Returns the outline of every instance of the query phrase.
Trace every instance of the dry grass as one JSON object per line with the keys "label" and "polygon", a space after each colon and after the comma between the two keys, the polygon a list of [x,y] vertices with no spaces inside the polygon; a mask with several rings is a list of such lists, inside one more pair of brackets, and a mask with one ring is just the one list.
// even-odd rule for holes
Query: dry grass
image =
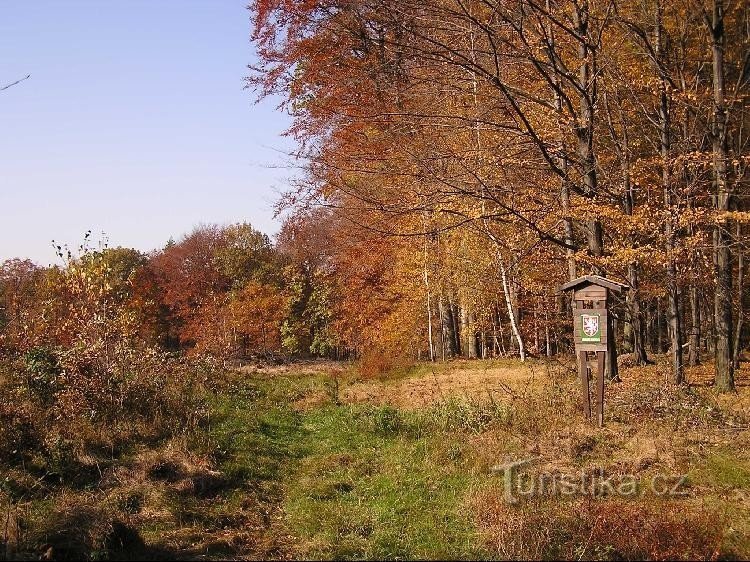
{"label": "dry grass", "polygon": [[[607,385],[606,427],[599,428],[581,417],[578,383],[571,363],[459,361],[440,365],[419,365],[382,380],[363,380],[347,366],[308,362],[299,367],[245,369],[216,382],[207,424],[193,433],[135,446],[126,455],[105,462],[91,453],[77,456],[78,467],[89,474],[78,487],[12,468],[0,494],[0,504],[7,504],[5,547],[41,554],[51,547],[61,557],[67,552],[102,558],[160,559],[339,558],[427,558],[456,557],[622,559],[748,557],[750,551],[750,436],[744,368],[736,396],[720,396],[705,384],[677,389],[665,383],[664,365],[622,368],[623,383]],[[629,498],[609,495],[539,496],[512,505],[503,500],[502,479],[491,469],[497,464],[530,457],[536,459],[523,470],[524,479],[550,474],[631,475],[642,485],[657,475],[688,476],[681,496],[667,498],[645,493]]]}
{"label": "dry grass", "polygon": [[655,560],[711,560],[720,556],[725,523],[723,515],[710,507],[681,501],[651,502],[635,502],[618,499],[595,500],[588,498],[552,502],[542,500],[530,501],[514,506],[504,502],[501,490],[485,490],[472,498],[469,505],[486,545],[500,559]]}
{"label": "dry grass", "polygon": [[614,498],[579,498],[569,503],[553,497],[520,508],[505,504],[496,488],[483,489],[480,478],[470,506],[489,549],[501,558],[554,557],[633,559],[682,559],[748,556],[750,517],[750,372],[746,365],[737,373],[738,391],[732,395],[719,395],[705,380],[712,371],[711,364],[688,370],[691,386],[677,389],[669,383],[668,367],[660,362],[648,367],[623,367],[621,374],[623,382],[606,386],[606,427],[600,429],[582,419],[579,402],[580,390],[571,364],[502,366],[464,363],[451,364],[444,372],[428,370],[412,378],[355,383],[341,392],[348,402],[366,401],[418,412],[457,399],[470,405],[482,400],[509,405],[512,414],[505,423],[486,426],[468,439],[475,470],[485,475],[494,464],[534,456],[530,474],[575,474],[581,471],[618,477],[626,474],[644,483],[655,477],[686,477],[684,497],[666,500],[646,494],[628,502]]}
{"label": "dry grass", "polygon": [[274,377],[290,375],[298,376],[303,374],[316,375],[324,374],[329,376],[333,373],[343,373],[351,367],[346,363],[334,361],[326,359],[308,359],[306,360],[296,360],[292,362],[281,362],[277,363],[259,362],[253,362],[238,368],[237,372],[257,377]]}
{"label": "dry grass", "polygon": [[423,408],[451,397],[462,397],[475,400],[493,396],[503,399],[511,398],[526,394],[540,385],[548,378],[549,367],[541,363],[531,361],[525,364],[515,363],[509,365],[507,361],[485,362],[456,361],[448,364],[427,365],[419,371],[417,376],[400,377],[395,380],[386,379],[380,380],[368,379],[351,384],[342,390],[342,401],[346,403],[362,403],[386,405],[407,409]]}

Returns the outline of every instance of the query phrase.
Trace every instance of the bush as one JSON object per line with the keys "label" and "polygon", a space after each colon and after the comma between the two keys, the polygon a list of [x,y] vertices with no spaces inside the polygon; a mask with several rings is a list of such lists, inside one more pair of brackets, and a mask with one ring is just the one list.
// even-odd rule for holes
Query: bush
{"label": "bush", "polygon": [[35,457],[46,464],[45,469],[63,475],[73,472],[81,466],[76,459],[89,455],[110,457],[136,443],[150,442],[193,430],[207,417],[206,393],[218,376],[213,364],[191,361],[150,350],[117,349],[107,364],[98,353],[81,349],[53,352],[44,348],[38,348],[25,355],[23,363],[24,369],[7,376],[0,388],[0,463],[15,465]]}
{"label": "bush", "polygon": [[54,395],[59,389],[58,378],[60,375],[61,371],[58,359],[54,352],[49,348],[45,347],[34,347],[24,355],[24,362],[27,375],[27,382],[29,390],[41,400],[45,405],[51,402]]}
{"label": "bush", "polygon": [[358,364],[358,370],[363,379],[374,378],[380,378],[398,369],[404,368],[414,362],[402,354],[386,350],[376,349],[372,349],[364,352],[360,358]]}
{"label": "bush", "polygon": [[714,559],[718,556],[723,538],[723,518],[717,513],[702,506],[692,509],[686,502],[678,500],[656,501],[649,503],[615,499],[600,500],[591,498],[570,501],[539,499],[512,505],[505,503],[502,490],[486,490],[475,498],[472,509],[487,546],[498,557],[504,559],[555,559],[656,560],[679,559],[687,560]]}
{"label": "bush", "polygon": [[74,350],[65,354],[61,360],[64,370],[64,385],[55,398],[53,408],[57,417],[66,420],[71,431],[63,431],[62,435],[75,440],[76,436],[88,433],[91,440],[98,434],[102,446],[111,447],[133,439],[156,439],[195,428],[205,416],[206,410],[204,395],[211,372],[200,364],[154,351],[125,349],[118,351],[108,366],[103,366],[96,356],[90,357],[87,351]]}
{"label": "bush", "polygon": [[32,452],[40,447],[40,437],[35,422],[40,414],[34,411],[32,406],[23,402],[17,397],[0,392],[0,463],[14,465],[22,462],[29,457]]}

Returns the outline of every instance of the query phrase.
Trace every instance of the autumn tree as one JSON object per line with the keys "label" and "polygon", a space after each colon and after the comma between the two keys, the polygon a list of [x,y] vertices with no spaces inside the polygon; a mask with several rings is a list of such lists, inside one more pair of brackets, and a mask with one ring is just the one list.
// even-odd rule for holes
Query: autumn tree
{"label": "autumn tree", "polygon": [[[261,60],[249,81],[263,94],[282,93],[297,120],[290,131],[300,143],[300,155],[309,161],[307,178],[284,202],[305,212],[316,205],[334,209],[338,228],[369,249],[388,253],[391,262],[421,278],[427,356],[434,357],[435,317],[448,354],[482,355],[480,317],[491,318],[498,305],[485,297],[489,286],[474,294],[471,280],[492,255],[506,316],[521,352],[530,336],[538,353],[540,301],[545,308],[545,329],[550,329],[548,295],[526,301],[523,295],[542,269],[539,256],[565,266],[549,271],[559,282],[584,271],[604,272],[632,283],[624,322],[637,362],[645,364],[647,339],[668,334],[674,382],[684,382],[685,291],[690,291],[690,359],[696,362],[706,328],[716,332],[717,381],[723,390],[731,387],[718,380],[727,359],[738,357],[726,345],[734,328],[727,299],[734,266],[740,283],[744,264],[725,252],[736,240],[729,226],[734,191],[746,181],[745,139],[734,142],[742,133],[747,66],[740,47],[748,41],[737,24],[748,11],[734,2],[726,15],[720,1],[709,10],[698,4],[661,2],[513,1],[482,2],[361,0],[356,2],[291,4],[272,0],[258,0],[252,4],[254,36]],[[706,235],[713,232],[716,289],[703,285]],[[700,290],[717,295],[713,323],[701,327]],[[719,83],[729,67],[736,80],[730,104]],[[381,276],[370,280],[394,288],[399,275]],[[731,64],[723,64],[727,33],[732,34]],[[608,375],[617,378],[614,346],[609,351]],[[709,77],[701,60],[710,55],[714,71]],[[700,21],[712,32],[710,43],[700,34]],[[736,158],[729,172],[729,139]],[[414,288],[396,298],[409,300],[418,290]],[[622,317],[620,303],[615,303],[614,317]]]}
{"label": "autumn tree", "polygon": [[42,336],[43,329],[41,315],[41,302],[44,298],[43,285],[45,272],[29,260],[11,259],[0,264],[0,347],[10,352],[16,350],[25,351],[37,343]]}

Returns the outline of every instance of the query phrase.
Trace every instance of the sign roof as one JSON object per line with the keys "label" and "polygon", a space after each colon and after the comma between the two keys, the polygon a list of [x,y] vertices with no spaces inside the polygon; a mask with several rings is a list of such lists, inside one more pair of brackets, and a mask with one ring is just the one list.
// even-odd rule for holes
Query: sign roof
{"label": "sign roof", "polygon": [[598,275],[586,275],[565,283],[558,288],[560,292],[566,291],[579,288],[583,286],[595,285],[610,289],[618,293],[630,289],[629,285],[610,280]]}

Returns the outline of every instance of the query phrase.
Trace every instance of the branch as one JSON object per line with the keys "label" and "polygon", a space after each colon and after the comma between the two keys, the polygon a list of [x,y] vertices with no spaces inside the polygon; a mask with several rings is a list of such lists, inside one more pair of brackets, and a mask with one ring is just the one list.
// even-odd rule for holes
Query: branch
{"label": "branch", "polygon": [[30,78],[30,74],[22,78],[4,86],[0,87],[0,91],[1,91],[5,90],[26,80]]}

